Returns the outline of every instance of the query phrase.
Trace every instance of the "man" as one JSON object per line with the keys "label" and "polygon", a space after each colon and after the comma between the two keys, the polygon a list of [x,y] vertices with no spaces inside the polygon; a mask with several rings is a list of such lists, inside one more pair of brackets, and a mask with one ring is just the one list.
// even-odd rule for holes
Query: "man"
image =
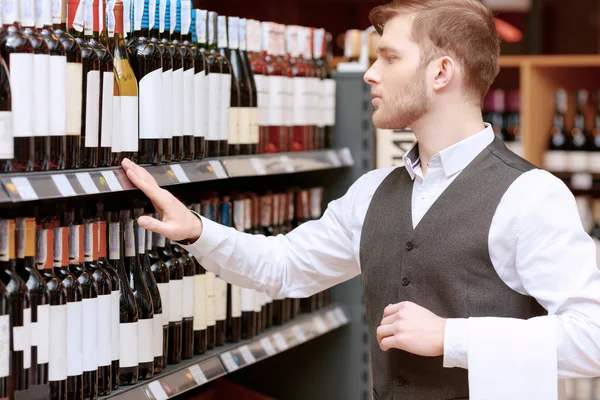
{"label": "man", "polygon": [[[144,169],[126,160],[123,165],[131,181],[146,193],[163,216],[162,222],[141,216],[138,224],[182,243],[207,269],[219,274],[225,281],[266,292],[272,297],[308,296],[362,273],[368,325],[372,335],[371,351],[375,398],[417,400],[460,399],[556,399],[556,378],[597,376],[600,371],[600,276],[596,266],[594,241],[583,231],[572,194],[561,181],[509,152],[481,117],[481,102],[498,72],[499,41],[491,12],[476,0],[398,0],[372,10],[370,20],[382,35],[378,47],[379,57],[364,77],[372,87],[374,126],[385,129],[411,127],[418,142],[405,156],[405,167],[377,169],[358,179],[343,197],[330,203],[322,219],[307,223],[285,236],[269,237],[239,233],[203,218],[190,216],[190,211],[156,183]],[[530,384],[548,367],[554,384],[532,389]],[[515,381],[501,381],[505,369],[512,373]],[[499,362],[513,363],[501,370]]]}

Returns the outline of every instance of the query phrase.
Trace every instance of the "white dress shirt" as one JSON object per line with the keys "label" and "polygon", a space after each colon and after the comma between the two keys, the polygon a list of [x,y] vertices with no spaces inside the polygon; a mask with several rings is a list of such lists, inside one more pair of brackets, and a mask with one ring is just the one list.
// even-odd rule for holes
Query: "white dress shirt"
{"label": "white dress shirt", "polygon": [[[488,238],[490,258],[497,273],[504,283],[516,292],[534,297],[551,314],[558,317],[557,348],[559,378],[588,377],[600,375],[600,272],[596,267],[596,244],[583,229],[574,197],[563,182],[546,171],[535,169],[524,173],[514,181],[502,198],[494,214]],[[203,218],[203,233],[197,242],[184,247],[194,255],[206,269],[220,275],[224,280],[237,285],[263,291],[273,298],[309,296],[360,274],[360,241],[363,224],[373,193],[394,168],[375,169],[357,180],[342,197],[330,203],[321,219],[303,224],[285,236],[267,237],[242,233]],[[419,159],[410,160],[413,150],[405,154],[405,165],[414,183],[412,196],[413,226],[417,224],[443,191],[478,154],[494,140],[494,133],[487,123],[484,130],[442,151],[431,158],[426,175],[422,172]],[[469,319],[447,319],[444,348],[444,366],[467,368]]]}

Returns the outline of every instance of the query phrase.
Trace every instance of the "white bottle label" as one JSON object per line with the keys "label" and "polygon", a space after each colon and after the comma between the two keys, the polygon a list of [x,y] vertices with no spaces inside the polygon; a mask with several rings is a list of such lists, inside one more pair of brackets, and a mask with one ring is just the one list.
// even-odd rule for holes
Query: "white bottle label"
{"label": "white bottle label", "polygon": [[17,53],[10,53],[10,81],[12,104],[13,128],[14,137],[33,137],[33,119],[27,110],[34,102],[34,59],[33,54]]}
{"label": "white bottle label", "polygon": [[18,21],[18,17],[19,11],[18,7],[17,0],[3,0],[3,21],[5,25],[13,24],[14,22]]}
{"label": "white bottle label", "polygon": [[124,257],[135,257],[135,239],[134,234],[135,234],[133,225],[134,221],[132,220],[127,220],[125,224],[124,241]]}
{"label": "white bottle label", "polygon": [[159,68],[146,75],[141,79],[139,84],[140,112],[140,139],[162,139],[161,124],[161,120],[162,112],[161,108],[162,102],[162,69]]}
{"label": "white bottle label", "polygon": [[138,96],[119,96],[121,103],[121,121],[120,150],[123,152],[138,152]]}
{"label": "white bottle label", "polygon": [[84,27],[84,34],[88,36],[92,35],[93,31],[93,0],[81,0],[82,3],[86,2],[85,3],[85,15],[84,20],[85,18]]}
{"label": "white bottle label", "polygon": [[159,357],[163,355],[163,326],[162,321],[163,317],[162,314],[154,314],[153,323],[153,332],[154,330],[153,339],[153,349],[154,357]]}
{"label": "white bottle label", "polygon": [[71,302],[67,304],[67,327],[68,327],[66,336],[67,338],[66,343],[68,343],[67,350],[67,376],[78,376],[83,373],[82,332],[83,332],[82,321],[82,301],[77,302]]}
{"label": "white bottle label", "polygon": [[102,107],[101,128],[100,147],[109,148],[112,146],[113,129],[113,108],[114,86],[114,72],[103,72],[102,87]]}
{"label": "white bottle label", "polygon": [[182,314],[183,318],[194,318],[194,276],[185,276],[183,279],[183,299]]}
{"label": "white bottle label", "polygon": [[176,15],[177,10],[176,3],[177,5],[177,0],[171,0],[170,3],[171,3],[170,12],[170,31],[169,29],[171,36],[175,32],[176,20],[177,20]]}
{"label": "white bottle label", "polygon": [[194,276],[194,320],[193,327],[194,331],[205,330],[206,328],[206,310],[207,306],[206,289],[206,274],[199,274]]}
{"label": "white bottle label", "polygon": [[232,318],[237,318],[241,317],[241,287],[235,285],[231,285],[231,314]]}
{"label": "white bottle label", "polygon": [[157,284],[159,291],[161,299],[162,307],[162,325],[168,325],[169,321],[170,302],[169,291],[170,283],[169,282],[165,283],[159,283]]}
{"label": "white bottle label", "polygon": [[167,1],[164,0],[159,2],[159,33],[163,33],[165,30],[165,23],[166,9]]}
{"label": "white bottle label", "polygon": [[230,107],[229,112],[229,127],[228,140],[228,144],[240,144],[240,125],[239,127],[240,121],[240,107]]}
{"label": "white bottle label", "polygon": [[67,65],[66,56],[50,56],[49,65],[50,74],[49,85],[49,94],[50,98],[49,105],[50,114],[49,121],[49,130],[50,136],[63,136],[66,134],[67,106],[67,86],[66,82],[67,70]]}
{"label": "white bottle label", "polygon": [[203,71],[194,75],[194,102],[195,112],[193,112],[193,116],[194,120],[193,123],[194,137],[206,137],[206,126],[205,115],[204,111],[206,106],[205,103],[206,88],[205,85],[205,75],[204,71]]}
{"label": "white bottle label", "polygon": [[254,306],[255,298],[255,294],[254,290],[245,288],[241,288],[241,311],[244,312],[254,312],[255,310],[255,304]]}
{"label": "white bottle label", "polygon": [[173,113],[172,119],[173,129],[173,136],[178,137],[183,136],[183,101],[184,97],[183,80],[183,68],[179,68],[173,72],[173,89],[172,93]]}
{"label": "white bottle label", "polygon": [[207,26],[206,22],[207,18],[207,10],[200,10],[195,10],[196,14],[196,31],[197,43],[207,43]]}
{"label": "white bottle label", "polygon": [[52,23],[55,24],[60,24],[61,22],[61,18],[62,8],[63,2],[68,0],[52,0]]}
{"label": "white bottle label", "polygon": [[588,160],[589,172],[594,173],[600,173],[600,152],[589,152],[588,155]]}
{"label": "white bottle label", "polygon": [[565,151],[550,150],[545,153],[544,158],[544,164],[546,169],[553,172],[564,172],[568,170],[568,153]]}
{"label": "white bottle label", "polygon": [[283,125],[283,118],[284,82],[284,78],[279,76],[271,76],[267,78],[269,81],[269,126],[279,126]]}
{"label": "white bottle label", "polygon": [[[208,76],[208,80],[209,94],[207,99],[208,105],[207,104],[208,114],[208,129],[206,139],[211,141],[215,141],[219,140],[221,108],[221,74],[209,73]],[[229,97],[224,98],[228,99]]]}
{"label": "white bottle label", "polygon": [[[172,128],[172,124],[173,106],[172,102],[173,82],[173,69],[168,70],[163,72],[162,83],[162,112],[163,116],[161,121],[162,129],[162,138],[168,139],[173,137]],[[164,2],[164,1],[160,3],[161,7]]]}
{"label": "white bottle label", "polygon": [[139,361],[137,362],[142,363],[153,362],[154,358],[154,337],[153,339],[154,331],[154,319],[140,319],[138,322],[138,327]]}
{"label": "white bottle label", "polygon": [[194,136],[194,110],[201,110],[195,107],[194,101],[195,95],[194,69],[193,68],[185,70],[183,74],[183,132],[184,136]]}
{"label": "white bottle label", "polygon": [[34,81],[33,85],[34,91],[34,104],[36,115],[34,119],[34,136],[44,137],[48,136],[49,132],[50,114],[50,56],[45,54],[34,54]]}
{"label": "white bottle label", "polygon": [[98,303],[97,299],[83,299],[82,315],[83,329],[83,336],[85,339],[85,346],[83,346],[83,371],[94,371],[98,369],[98,307]]}
{"label": "white bottle label", "polygon": [[9,376],[10,370],[10,315],[2,315],[0,318],[0,378],[4,378]]}
{"label": "white bottle label", "polygon": [[111,318],[110,316],[111,324],[111,333],[110,337],[111,345],[111,361],[119,360],[120,346],[120,295],[119,290],[113,290],[111,293]]}
{"label": "white bottle label", "polygon": [[75,15],[73,21],[73,27],[76,31],[81,32],[83,32],[85,21],[85,6],[86,0],[80,0],[80,2],[77,7]]}
{"label": "white bottle label", "polygon": [[244,107],[246,108],[239,108],[239,143],[244,144],[248,144],[252,143],[253,129],[253,114],[254,108]]}
{"label": "white bottle label", "polygon": [[140,31],[141,29],[143,17],[144,9],[144,0],[133,0],[134,2],[134,11],[133,9],[134,15],[134,31]]}
{"label": "white bottle label", "polygon": [[66,75],[69,77],[66,81],[66,133],[70,136],[80,136],[81,132],[82,93],[83,71],[81,63],[72,63],[68,62],[66,67],[67,71]]}
{"label": "white bottle label", "polygon": [[150,0],[148,1],[149,7],[149,24],[148,29],[151,30],[154,28],[156,15],[156,0]]}
{"label": "white bottle label", "polygon": [[325,127],[325,109],[324,111],[325,103],[325,95],[324,80],[318,78],[315,80],[316,88],[316,99],[315,103],[316,107],[315,111],[316,122],[318,127]]}
{"label": "white bottle label", "polygon": [[53,338],[52,346],[49,347],[49,381],[59,381],[67,379],[67,340],[55,340],[58,338],[67,338],[67,305],[50,306],[50,316],[49,337]]}
{"label": "white bottle label", "polygon": [[113,92],[113,127],[112,144],[112,148],[111,152],[116,153],[121,152],[121,139],[122,123],[121,96],[114,96]]}
{"label": "white bottle label", "polygon": [[132,322],[130,323],[121,323],[120,326],[120,367],[123,368],[134,367],[138,365],[138,345],[138,322]]}
{"label": "white bottle label", "polygon": [[14,156],[14,140],[12,127],[13,121],[12,113],[9,111],[0,111],[0,159],[12,159]]}
{"label": "white bottle label", "polygon": [[293,126],[293,108],[294,106],[293,101],[293,97],[294,87],[293,78],[289,77],[284,77],[284,83],[283,114],[283,124],[286,126]]}
{"label": "white bottle label", "polygon": [[23,351],[24,368],[26,369],[30,368],[31,364],[31,308],[26,308],[23,312],[23,325],[13,327],[13,349],[16,351]]}
{"label": "white bottle label", "polygon": [[258,144],[259,142],[259,121],[258,123],[259,115],[259,109],[256,107],[254,107],[250,109],[251,116],[250,143],[254,144]]}
{"label": "white bottle label", "polygon": [[107,15],[108,35],[110,38],[114,37],[115,24],[114,9],[115,0],[107,0],[106,7]]}
{"label": "white bottle label", "polygon": [[183,284],[183,280],[178,279],[176,280],[170,280],[169,285],[169,322],[177,322],[182,321]]}
{"label": "white bottle label", "polygon": [[50,317],[50,305],[38,305],[37,310],[37,321],[32,328],[32,345],[37,345],[37,360],[38,364],[45,364],[49,362],[49,337],[50,329],[49,331]]}
{"label": "white bottle label", "polygon": [[263,303],[262,301],[263,297],[262,293],[255,291],[254,294],[254,311],[256,312],[260,312],[262,307]]}
{"label": "white bottle label", "polygon": [[258,122],[259,126],[268,126],[269,122],[269,82],[268,77],[261,75],[254,75],[257,94],[258,116]]}
{"label": "white bottle label", "polygon": [[100,71],[89,71],[87,75],[86,106],[85,147],[94,148],[99,146],[98,136],[99,130],[100,84]]}
{"label": "white bottle label", "polygon": [[302,126],[307,125],[306,120],[306,110],[308,98],[308,83],[305,77],[295,77],[293,80],[294,89],[293,87],[293,122],[295,126]]}
{"label": "white bottle label", "polygon": [[207,326],[216,326],[216,313],[215,294],[215,290],[216,278],[214,273],[210,272],[206,272],[206,276],[205,280],[206,286],[206,294],[207,298],[206,307],[206,320]]}
{"label": "white bottle label", "polygon": [[34,27],[35,25],[34,4],[34,0],[19,0],[19,4],[21,8],[20,13],[20,21],[22,26],[27,27]]}
{"label": "white bottle label", "polygon": [[335,125],[335,120],[336,112],[335,114],[336,104],[336,81],[333,79],[325,79],[324,82],[325,104],[324,108],[325,112],[325,126],[331,126]]}
{"label": "white bottle label", "polygon": [[221,279],[217,277],[215,280],[215,316],[217,321],[222,321],[226,319],[227,311],[227,283]]}
{"label": "white bottle label", "polygon": [[99,295],[97,300],[98,304],[98,318],[97,322],[98,332],[98,366],[107,366],[111,365],[111,330],[113,322],[111,318],[112,306],[112,293],[105,295]]}
{"label": "white bottle label", "polygon": [[191,17],[192,7],[191,0],[181,0],[181,35],[188,35],[190,31],[191,23]]}
{"label": "white bottle label", "polygon": [[229,117],[231,98],[231,75],[225,74],[221,74],[221,107],[220,126],[219,141],[228,140],[229,132],[229,124],[230,120]]}
{"label": "white bottle label", "polygon": [[570,172],[588,172],[588,157],[587,159],[588,152],[584,151],[568,151],[568,167]]}

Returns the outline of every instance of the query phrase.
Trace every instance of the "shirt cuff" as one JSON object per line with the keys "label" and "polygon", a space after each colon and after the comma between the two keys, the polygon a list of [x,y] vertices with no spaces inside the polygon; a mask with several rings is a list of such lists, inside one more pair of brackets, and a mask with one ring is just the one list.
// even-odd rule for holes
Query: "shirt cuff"
{"label": "shirt cuff", "polygon": [[447,319],[446,322],[444,338],[444,348],[443,367],[448,368],[460,367],[468,370],[468,319],[460,318],[455,319]]}
{"label": "shirt cuff", "polygon": [[206,218],[191,210],[189,211],[202,221],[202,232],[199,238],[194,243],[182,242],[176,242],[187,251],[193,254],[198,260],[215,249],[223,236],[223,230],[225,227],[213,221]]}

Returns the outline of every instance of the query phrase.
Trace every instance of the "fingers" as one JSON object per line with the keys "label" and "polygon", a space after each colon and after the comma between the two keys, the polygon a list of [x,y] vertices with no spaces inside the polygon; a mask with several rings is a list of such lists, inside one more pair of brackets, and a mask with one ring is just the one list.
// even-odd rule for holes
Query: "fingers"
{"label": "fingers", "polygon": [[393,323],[401,319],[400,312],[396,312],[396,313],[390,315],[382,319],[380,325],[388,325]]}
{"label": "fingers", "polygon": [[377,337],[377,341],[381,344],[382,339],[386,338],[386,337],[395,335],[398,331],[398,327],[395,325],[382,325],[377,328],[376,333]]}
{"label": "fingers", "polygon": [[168,224],[158,220],[149,216],[142,216],[138,218],[138,222],[139,226],[145,229],[162,235],[170,239],[171,230]]}
{"label": "fingers", "polygon": [[154,203],[162,207],[165,199],[161,195],[163,192],[154,179],[146,170],[127,159],[124,159],[121,164],[124,169],[129,180],[137,187]]}
{"label": "fingers", "polygon": [[380,348],[384,351],[388,351],[389,349],[396,348],[401,349],[399,344],[400,342],[397,336],[397,335],[393,336],[389,336],[382,339],[380,343]]}
{"label": "fingers", "polygon": [[384,310],[383,318],[384,316],[384,318],[396,313],[407,306],[409,302],[399,302],[401,303],[392,304],[388,305]]}

